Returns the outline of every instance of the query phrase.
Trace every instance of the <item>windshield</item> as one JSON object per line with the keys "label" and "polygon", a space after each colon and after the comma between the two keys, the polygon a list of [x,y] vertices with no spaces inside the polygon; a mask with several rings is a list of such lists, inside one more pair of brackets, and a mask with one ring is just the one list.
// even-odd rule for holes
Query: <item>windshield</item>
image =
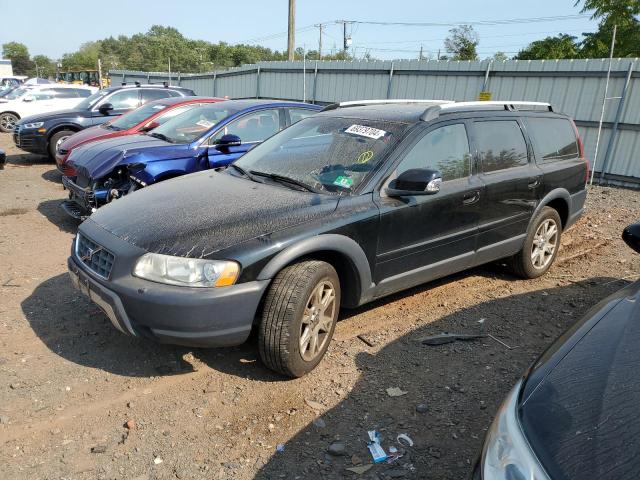
{"label": "windshield", "polygon": [[219,122],[237,111],[225,106],[226,102],[209,104],[202,104],[189,109],[185,112],[171,119],[164,124],[152,131],[152,135],[157,136],[172,143],[191,143],[201,137]]}
{"label": "windshield", "polygon": [[104,125],[117,130],[125,130],[133,127],[137,125],[158,112],[167,108],[166,104],[152,102],[142,106],[113,120]]}
{"label": "windshield", "polygon": [[25,87],[20,87],[7,94],[4,98],[8,100],[14,100],[19,98],[27,93],[30,89]]}
{"label": "windshield", "polygon": [[94,106],[96,103],[111,92],[107,90],[99,90],[99,91],[86,98],[75,107],[75,109],[82,110],[87,110]]}
{"label": "windshield", "polygon": [[235,163],[241,169],[252,174],[275,175],[288,178],[310,186],[314,189],[332,193],[351,194],[379,164],[398,139],[406,125],[398,123],[331,117],[309,117],[298,122],[254,148]]}

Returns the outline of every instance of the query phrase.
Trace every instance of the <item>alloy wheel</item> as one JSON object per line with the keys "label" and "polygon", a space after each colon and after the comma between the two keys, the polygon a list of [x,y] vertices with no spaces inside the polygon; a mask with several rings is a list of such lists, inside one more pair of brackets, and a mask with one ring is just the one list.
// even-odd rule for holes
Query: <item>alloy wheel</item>
{"label": "alloy wheel", "polygon": [[337,306],[336,303],[336,293],[333,285],[330,281],[324,280],[316,285],[307,302],[302,318],[299,341],[300,354],[305,361],[313,361],[324,348],[325,344],[329,341],[329,337],[333,324]]}
{"label": "alloy wheel", "polygon": [[14,129],[17,119],[14,115],[10,114],[5,114],[0,116],[0,128],[6,132],[10,132]]}
{"label": "alloy wheel", "polygon": [[546,268],[553,258],[555,252],[557,247],[558,237],[558,227],[556,223],[553,219],[545,219],[539,226],[535,233],[532,246],[531,257],[533,268],[540,269]]}

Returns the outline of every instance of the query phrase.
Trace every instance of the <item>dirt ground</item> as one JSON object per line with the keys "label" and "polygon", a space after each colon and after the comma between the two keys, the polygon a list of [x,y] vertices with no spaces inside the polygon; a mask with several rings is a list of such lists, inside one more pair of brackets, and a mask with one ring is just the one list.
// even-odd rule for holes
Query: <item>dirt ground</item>
{"label": "dirt ground", "polygon": [[[588,211],[579,224],[565,234],[558,262],[545,277],[530,281],[517,280],[501,267],[494,265],[459,274],[343,314],[327,356],[315,371],[300,380],[285,380],[266,369],[258,360],[255,342],[233,349],[201,350],[159,345],[119,334],[100,311],[72,289],[66,273],[66,260],[77,223],[65,217],[57,205],[65,196],[55,166],[40,158],[19,153],[7,134],[0,134],[0,147],[9,151],[8,164],[0,174],[0,462],[3,478],[17,479],[383,479],[387,478],[456,479],[468,477],[486,431],[503,397],[537,355],[593,305],[640,274],[640,260],[618,239],[624,226],[640,219],[640,192],[611,188],[592,188],[588,196]],[[377,464],[361,475],[345,469],[370,462],[366,430],[379,430],[385,450],[394,445],[405,455],[391,464]],[[513,350],[490,338],[438,346],[421,346],[421,337],[443,332],[492,334]],[[396,438],[403,432],[414,441],[413,447],[401,447]],[[385,390],[396,386],[406,394],[392,398]],[[331,444],[338,455],[327,453]]]}

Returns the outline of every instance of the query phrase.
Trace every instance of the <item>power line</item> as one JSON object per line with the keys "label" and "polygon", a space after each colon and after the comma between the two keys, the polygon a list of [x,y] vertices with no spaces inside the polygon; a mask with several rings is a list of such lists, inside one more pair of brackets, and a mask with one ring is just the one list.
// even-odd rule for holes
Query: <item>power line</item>
{"label": "power line", "polygon": [[589,14],[577,14],[575,15],[540,17],[536,17],[496,20],[471,21],[449,22],[393,22],[371,21],[345,20],[338,21],[341,23],[346,22],[354,24],[363,24],[383,26],[406,26],[429,27],[441,27],[465,25],[479,26],[482,25],[500,25],[550,22],[567,20],[584,19],[590,18]]}
{"label": "power line", "polygon": [[[583,32],[585,29],[578,29],[574,30],[563,30],[562,32],[555,30],[551,31],[533,32],[525,32],[513,34],[489,35],[480,35],[481,39],[493,38],[520,37],[526,35],[536,35],[553,34]],[[368,44],[383,44],[387,45],[396,44],[407,44],[427,42],[443,41],[447,37],[440,37],[438,38],[410,40],[394,41],[384,41],[368,42]]]}

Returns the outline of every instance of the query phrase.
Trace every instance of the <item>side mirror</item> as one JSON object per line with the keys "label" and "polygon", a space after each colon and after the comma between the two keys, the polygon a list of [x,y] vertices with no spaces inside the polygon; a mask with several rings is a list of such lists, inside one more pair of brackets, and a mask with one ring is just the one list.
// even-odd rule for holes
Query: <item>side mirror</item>
{"label": "side mirror", "polygon": [[388,196],[395,197],[425,195],[431,195],[439,192],[442,181],[442,173],[436,170],[424,169],[411,169],[402,173],[395,179],[391,181],[385,191]]}
{"label": "side mirror", "polygon": [[160,126],[160,123],[155,121],[153,121],[143,127],[140,131],[143,132],[148,132]]}
{"label": "side mirror", "polygon": [[640,223],[636,223],[626,227],[623,231],[622,238],[628,246],[632,248],[636,252],[640,253]]}
{"label": "side mirror", "polygon": [[216,143],[216,150],[228,150],[229,147],[238,146],[242,144],[240,137],[236,135],[232,134],[224,134]]}
{"label": "side mirror", "polygon": [[25,95],[23,98],[23,102],[31,102],[35,100],[35,97],[32,95]]}
{"label": "side mirror", "polygon": [[107,115],[112,111],[115,109],[111,103],[105,103],[100,106],[98,111],[103,115]]}

